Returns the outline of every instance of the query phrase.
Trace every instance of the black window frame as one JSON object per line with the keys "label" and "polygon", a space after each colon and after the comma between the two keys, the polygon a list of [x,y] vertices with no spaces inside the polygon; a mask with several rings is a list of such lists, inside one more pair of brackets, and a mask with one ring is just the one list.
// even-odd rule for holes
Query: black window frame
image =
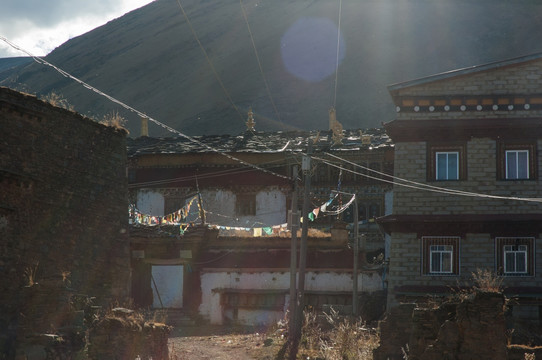
{"label": "black window frame", "polygon": [[[436,181],[440,182],[445,181],[457,181],[466,180],[467,176],[467,168],[466,143],[455,143],[453,144],[428,144],[427,165],[427,177],[428,181]],[[437,153],[458,153],[458,179],[437,179]]]}
{"label": "black window frame", "polygon": [[[537,180],[537,146],[535,141],[501,141],[498,143],[497,156],[497,176],[498,180],[509,181],[522,181]],[[528,151],[528,178],[509,178],[507,175],[507,158],[506,154],[510,151]]]}
{"label": "black window frame", "polygon": [[[431,276],[458,276],[460,273],[460,244],[461,238],[458,236],[422,236],[421,241],[421,271],[422,275]],[[452,246],[452,254],[451,265],[452,267],[450,272],[432,271],[431,266],[431,247],[435,246]]]}

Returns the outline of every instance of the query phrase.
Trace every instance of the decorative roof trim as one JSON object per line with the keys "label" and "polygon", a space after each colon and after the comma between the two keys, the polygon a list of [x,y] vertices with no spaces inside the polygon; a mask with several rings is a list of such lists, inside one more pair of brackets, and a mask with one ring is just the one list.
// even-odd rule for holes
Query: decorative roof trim
{"label": "decorative roof trim", "polygon": [[396,99],[396,112],[417,112],[421,113],[458,112],[473,111],[471,112],[502,111],[527,111],[542,110],[542,94],[531,94],[527,95],[521,94],[509,94],[505,95],[470,95],[414,96],[401,97]]}
{"label": "decorative roof trim", "polygon": [[408,81],[394,84],[388,86],[388,91],[392,92],[410,87],[429,83],[451,78],[480,72],[523,63],[536,60],[542,59],[542,52],[505,60],[488,63],[454,70],[437,74]]}

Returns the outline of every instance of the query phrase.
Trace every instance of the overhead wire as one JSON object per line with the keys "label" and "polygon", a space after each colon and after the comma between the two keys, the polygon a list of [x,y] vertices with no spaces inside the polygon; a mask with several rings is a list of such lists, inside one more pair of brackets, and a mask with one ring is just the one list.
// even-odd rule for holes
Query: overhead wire
{"label": "overhead wire", "polygon": [[337,107],[336,106],[337,93],[338,79],[339,58],[340,50],[340,42],[341,28],[342,6],[342,0],[339,0],[339,4],[338,25],[337,38],[336,63],[335,76],[334,93],[333,108]]}
{"label": "overhead wire", "polygon": [[238,113],[242,120],[244,120],[244,118],[240,111],[234,102],[231,96],[226,88],[208,55],[199,38],[184,8],[182,5],[180,0],[177,0],[177,3],[194,37],[205,57],[216,79],[220,85],[226,96],[233,107],[237,113]]}
{"label": "overhead wire", "polygon": [[[290,180],[290,178],[286,176],[278,174],[232,156],[210,146],[166,125],[144,113],[103,92],[56,66],[41,58],[34,55],[0,35],[0,39],[13,48],[25,53],[29,56],[37,63],[51,67],[62,75],[75,81],[86,88],[136,114],[147,119],[168,131],[174,133],[208,149],[247,166],[266,173],[282,178]],[[536,198],[511,197],[485,194],[444,188],[400,178],[374,170],[335,156],[331,154],[327,153],[326,154],[357,167],[385,176],[392,178],[394,180],[388,180],[366,174],[361,173],[348,169],[343,169],[354,174],[395,185],[422,190],[454,195],[495,199],[536,202],[542,202],[542,199]],[[242,117],[237,107],[232,100],[219,77],[206,52],[198,38],[179,0],[177,0],[181,10],[185,17],[189,26],[218,80],[238,114]],[[311,157],[327,165],[341,169],[341,167],[323,159],[312,155]],[[338,67],[338,61],[340,41],[340,29],[339,27],[337,51],[337,69]],[[336,70],[335,93],[335,101],[336,99],[337,74]],[[342,6],[342,0],[339,0],[340,10]]]}
{"label": "overhead wire", "polygon": [[361,169],[375,173],[379,175],[388,177],[395,180],[416,185],[422,187],[433,189],[441,190],[459,194],[463,193],[466,194],[474,194],[471,192],[435,186],[426,183],[422,183],[398,177],[364,166],[339,157],[330,153],[326,152],[325,154],[329,156],[344,162],[353,166],[361,168]]}
{"label": "overhead wire", "polygon": [[[530,198],[512,197],[493,195],[471,192],[461,191],[450,189],[432,186],[425,184],[417,183],[424,186],[415,185],[411,185],[407,183],[402,183],[384,179],[374,176],[354,171],[350,169],[342,168],[344,170],[351,173],[368,178],[376,180],[394,185],[426,191],[446,194],[451,195],[455,195],[471,197],[489,198],[503,200],[524,201],[531,202],[542,203],[542,198]],[[341,169],[341,166],[332,163],[324,159],[311,155],[311,158],[333,167]],[[408,182],[408,180],[402,179],[404,181]]]}
{"label": "overhead wire", "polygon": [[109,95],[92,86],[67,72],[43,59],[36,56],[18,46],[11,42],[6,38],[0,35],[0,39],[17,50],[21,51],[32,57],[35,62],[51,67],[62,75],[80,84],[86,88],[107,99],[119,105],[125,109],[136,114],[142,118],[146,118],[150,121],[170,132],[178,135],[211,151],[215,152],[232,160],[261,171],[281,178],[290,180],[289,177],[270,171],[235,157],[212,147],[163,123],[136,109]]}
{"label": "overhead wire", "polygon": [[264,82],[267,93],[276,115],[278,120],[282,123],[282,121],[279,113],[272,96],[270,90],[260,59],[255,43],[251,28],[248,19],[242,0],[240,0],[240,5],[247,27],[251,42],[254,52],[259,68],[262,78]]}
{"label": "overhead wire", "polygon": [[[177,0],[177,3],[188,25],[195,40],[203,53],[205,58],[213,73],[217,81],[224,92],[228,100],[240,117],[244,123],[244,118],[239,109],[233,100],[229,92],[226,88],[217,71],[207,52],[203,46],[183,6],[182,5],[180,0]],[[266,144],[262,142],[258,138],[258,140],[264,147],[268,148]],[[253,129],[248,129],[252,134],[257,135]]]}
{"label": "overhead wire", "polygon": [[[183,182],[196,180],[196,175],[189,175],[187,176],[164,179],[134,183],[129,184],[128,187],[139,187],[157,185],[161,185],[174,182]],[[251,171],[255,171],[250,167],[242,167],[240,168],[234,168],[217,171],[209,173],[201,174],[197,176],[198,179],[206,179],[225,176],[223,175],[228,175],[245,173]],[[274,163],[281,161],[280,159],[279,160],[269,161],[261,165],[266,165]],[[282,166],[281,164],[276,166]]]}

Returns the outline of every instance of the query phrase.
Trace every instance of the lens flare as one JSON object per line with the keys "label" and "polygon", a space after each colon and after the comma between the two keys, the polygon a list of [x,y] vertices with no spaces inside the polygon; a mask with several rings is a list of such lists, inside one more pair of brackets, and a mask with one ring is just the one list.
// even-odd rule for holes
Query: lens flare
{"label": "lens flare", "polygon": [[[310,82],[318,82],[333,74],[338,66],[337,61],[337,42],[339,29],[331,20],[324,18],[303,17],[297,20],[285,33],[281,39],[281,53],[283,62],[286,68],[292,75]],[[345,56],[345,45],[341,35],[339,38],[339,55],[338,59],[339,65]]]}

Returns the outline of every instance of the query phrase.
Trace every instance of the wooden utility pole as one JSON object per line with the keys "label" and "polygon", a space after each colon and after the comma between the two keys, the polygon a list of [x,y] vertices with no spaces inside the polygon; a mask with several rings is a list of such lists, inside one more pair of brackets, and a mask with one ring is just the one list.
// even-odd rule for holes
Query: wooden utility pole
{"label": "wooden utility pole", "polygon": [[289,338],[292,343],[295,332],[295,320],[297,296],[296,291],[297,258],[297,231],[299,226],[298,205],[298,187],[297,183],[298,171],[298,165],[294,165],[293,172],[294,185],[291,204],[291,220],[290,218],[291,226],[291,246],[290,269],[290,291],[289,314],[290,319],[289,324]]}
{"label": "wooden utility pole", "polygon": [[355,197],[354,202],[353,216],[354,218],[354,245],[353,268],[353,287],[352,310],[352,314],[357,317],[358,311],[358,265],[359,243],[359,229],[358,208],[357,197]]}
{"label": "wooden utility pole", "polygon": [[301,335],[302,322],[303,318],[304,301],[305,274],[307,255],[308,220],[310,187],[311,181],[311,173],[310,175],[311,166],[310,157],[312,153],[312,144],[309,138],[307,154],[303,159],[302,164],[302,170],[305,178],[304,189],[304,197],[302,215],[303,221],[300,248],[300,253],[298,277],[298,285],[296,309],[294,318],[295,324],[294,323],[295,330],[292,338],[292,342],[290,350],[290,359],[295,359],[296,358]]}

